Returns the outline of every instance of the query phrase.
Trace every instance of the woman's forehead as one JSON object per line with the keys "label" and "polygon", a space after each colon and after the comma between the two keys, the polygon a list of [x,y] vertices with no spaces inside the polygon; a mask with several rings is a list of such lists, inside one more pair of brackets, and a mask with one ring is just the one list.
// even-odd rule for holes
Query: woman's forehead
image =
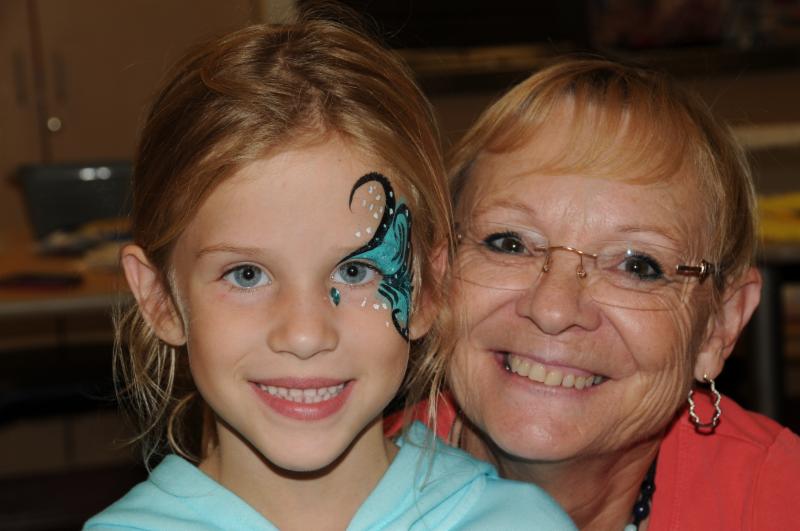
{"label": "woman's forehead", "polygon": [[700,203],[696,197],[688,179],[675,179],[670,181],[641,183],[621,178],[617,179],[578,174],[550,174],[543,171],[523,153],[487,154],[474,166],[457,213],[460,218],[484,219],[495,218],[522,226],[536,226],[543,230],[549,225],[580,225],[588,232],[608,233],[614,235],[649,232],[658,233],[673,243],[687,244],[701,221]]}

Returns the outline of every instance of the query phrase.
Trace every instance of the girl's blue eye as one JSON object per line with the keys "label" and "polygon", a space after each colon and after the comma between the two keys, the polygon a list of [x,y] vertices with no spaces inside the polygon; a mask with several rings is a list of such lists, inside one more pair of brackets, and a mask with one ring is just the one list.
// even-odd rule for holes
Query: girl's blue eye
{"label": "girl's blue eye", "polygon": [[343,263],[337,267],[332,276],[332,281],[352,285],[359,285],[366,284],[372,281],[378,273],[373,266],[365,263],[352,261]]}
{"label": "girl's blue eye", "polygon": [[242,289],[250,289],[271,283],[271,280],[265,272],[260,267],[250,264],[244,264],[233,268],[222,277],[235,286]]}

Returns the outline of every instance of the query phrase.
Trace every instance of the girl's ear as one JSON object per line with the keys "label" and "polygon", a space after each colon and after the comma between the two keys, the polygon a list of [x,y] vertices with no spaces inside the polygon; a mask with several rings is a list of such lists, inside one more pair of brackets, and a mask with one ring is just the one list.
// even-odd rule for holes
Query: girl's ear
{"label": "girl's ear", "polygon": [[710,324],[711,329],[707,339],[702,346],[695,362],[694,371],[694,376],[698,381],[702,382],[705,375],[713,379],[720,373],[736,342],[742,330],[751,317],[760,300],[762,281],[759,271],[752,266],[736,284],[729,286],[724,293],[722,305],[718,313]]}
{"label": "girl's ear", "polygon": [[142,248],[136,245],[125,245],[121,252],[121,263],[129,286],[145,319],[159,338],[172,346],[182,346],[186,341],[184,325],[180,316],[174,305],[168,289],[161,281],[157,271],[148,260]]}
{"label": "girl's ear", "polygon": [[431,272],[433,277],[430,282],[425,283],[420,291],[421,300],[412,316],[409,326],[409,338],[413,340],[419,339],[427,333],[430,329],[440,308],[431,295],[430,286],[435,285],[439,285],[445,280],[445,276],[448,269],[448,247],[445,242],[436,246],[432,252],[431,265]]}

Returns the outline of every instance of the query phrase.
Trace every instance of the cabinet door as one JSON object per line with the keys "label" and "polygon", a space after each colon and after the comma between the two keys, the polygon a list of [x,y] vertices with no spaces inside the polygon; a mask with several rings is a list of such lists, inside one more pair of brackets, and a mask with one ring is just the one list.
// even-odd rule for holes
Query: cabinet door
{"label": "cabinet door", "polygon": [[124,2],[103,0],[31,0],[36,6],[45,86],[44,95],[48,128],[45,150],[51,162],[67,162],[106,159],[130,159],[133,154],[136,136],[156,87],[166,70],[190,45],[256,20],[258,5],[252,0],[141,0]]}
{"label": "cabinet door", "polygon": [[29,30],[30,19],[26,0],[1,0],[0,5],[0,154],[0,256],[14,244],[18,232],[26,230],[25,217],[19,192],[12,182],[13,174],[19,165],[38,161],[41,156],[40,136],[37,127],[37,102],[33,60]]}

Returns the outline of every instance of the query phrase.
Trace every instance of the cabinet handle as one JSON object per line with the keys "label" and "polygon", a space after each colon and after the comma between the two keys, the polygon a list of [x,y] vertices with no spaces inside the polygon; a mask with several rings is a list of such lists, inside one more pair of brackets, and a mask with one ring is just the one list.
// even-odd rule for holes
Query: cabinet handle
{"label": "cabinet handle", "polygon": [[55,133],[61,130],[62,126],[62,122],[60,118],[56,116],[52,116],[47,119],[46,124],[47,128],[50,132]]}

